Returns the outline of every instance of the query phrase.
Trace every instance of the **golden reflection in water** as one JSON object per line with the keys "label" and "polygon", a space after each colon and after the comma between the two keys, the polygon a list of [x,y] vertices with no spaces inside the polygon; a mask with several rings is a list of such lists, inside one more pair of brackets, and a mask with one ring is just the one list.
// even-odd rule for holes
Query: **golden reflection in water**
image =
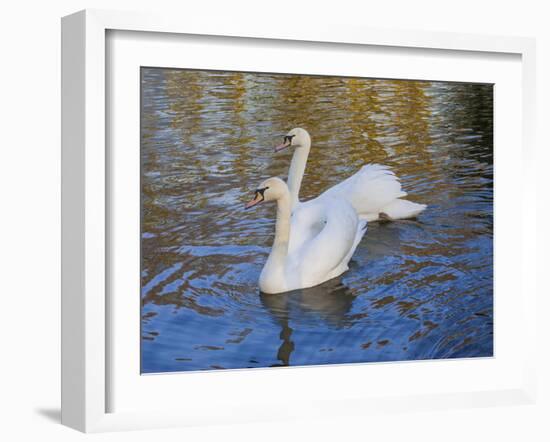
{"label": "golden reflection in water", "polygon": [[359,160],[372,161],[371,157],[380,162],[384,162],[387,156],[384,146],[378,141],[378,137],[382,136],[383,125],[379,121],[387,116],[380,105],[381,100],[378,90],[360,79],[351,78],[346,80],[350,115],[352,120],[351,131],[352,129],[352,145],[364,145],[366,149],[364,157],[370,156],[371,158],[361,158]]}
{"label": "golden reflection in water", "polygon": [[171,103],[169,108],[171,119],[171,125],[180,135],[182,144],[187,145],[191,145],[193,135],[201,132],[202,128],[202,122],[201,113],[203,109],[203,97],[206,91],[202,83],[203,75],[199,72],[187,71],[185,76],[179,75],[166,75],[166,94]]}
{"label": "golden reflection in water", "polygon": [[[246,194],[258,178],[246,173],[258,158],[259,149],[268,166],[264,168],[268,174],[285,176],[291,151],[285,157],[272,155],[271,147],[278,142],[278,137],[295,125],[305,127],[312,135],[313,145],[302,190],[304,197],[314,196],[350,175],[364,163],[377,162],[391,165],[399,176],[427,176],[436,181],[442,180],[432,162],[433,153],[426,149],[431,145],[430,124],[430,102],[425,92],[430,86],[430,82],[285,75],[204,72],[196,71],[168,70],[164,72],[170,124],[180,135],[180,146],[171,146],[169,163],[157,149],[145,149],[147,169],[159,171],[167,181],[174,180],[177,185],[172,193],[167,185],[162,191],[178,198],[185,193],[183,204],[196,210],[205,210],[208,205],[207,193],[202,192],[201,188],[215,186],[218,178],[208,166],[212,163],[225,163],[220,182],[231,173],[231,184],[241,185],[237,189]],[[144,230],[149,232],[164,226],[168,218],[177,217],[179,210],[151,196],[160,190],[158,186],[151,188],[144,179],[143,193],[145,197]],[[259,138],[254,132],[255,116],[259,122],[270,121],[260,138],[268,142],[255,146]],[[201,231],[196,239],[207,238],[217,226],[206,223],[194,227]],[[175,257],[168,254],[155,255],[155,260]],[[193,187],[194,192],[179,189],[179,185]],[[181,239],[180,235],[168,236],[170,240]],[[421,201],[413,192],[409,199]],[[193,170],[193,174],[176,172]],[[432,253],[417,249],[416,253]],[[247,238],[233,238],[240,242]]]}

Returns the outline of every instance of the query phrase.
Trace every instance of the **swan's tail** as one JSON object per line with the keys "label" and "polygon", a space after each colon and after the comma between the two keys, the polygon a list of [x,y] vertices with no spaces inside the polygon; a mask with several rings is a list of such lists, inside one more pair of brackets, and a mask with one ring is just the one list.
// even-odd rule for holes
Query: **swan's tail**
{"label": "swan's tail", "polygon": [[424,204],[420,204],[416,203],[406,200],[400,199],[396,199],[387,205],[381,208],[379,215],[380,219],[386,219],[393,220],[413,218],[419,215],[419,214],[428,207]]}
{"label": "swan's tail", "polygon": [[[398,178],[391,169],[387,166],[376,164],[367,164],[353,175],[339,184],[329,189],[326,193],[349,201],[361,218],[365,218],[370,221],[378,219],[378,214],[382,208],[388,205],[393,201],[399,198],[405,197],[406,193],[402,190],[400,182]],[[364,217],[361,215],[369,215]]]}

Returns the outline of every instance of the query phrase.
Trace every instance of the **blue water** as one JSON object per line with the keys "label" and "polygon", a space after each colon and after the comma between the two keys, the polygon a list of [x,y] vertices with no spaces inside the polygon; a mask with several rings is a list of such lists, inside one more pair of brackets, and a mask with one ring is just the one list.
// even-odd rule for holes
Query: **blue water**
{"label": "blue water", "polygon": [[[233,368],[493,356],[493,93],[491,85],[213,72],[144,68],[142,72],[142,345],[142,373]],[[273,147],[291,127],[302,126],[312,134],[313,144],[302,188],[302,200],[312,197],[351,174],[368,161],[386,164],[394,168],[411,200],[428,204],[428,208],[415,220],[370,224],[346,274],[315,288],[276,295],[261,295],[257,281],[273,240],[274,208],[267,204],[247,212],[241,208],[259,182],[272,175],[286,178],[291,152],[274,155]]]}

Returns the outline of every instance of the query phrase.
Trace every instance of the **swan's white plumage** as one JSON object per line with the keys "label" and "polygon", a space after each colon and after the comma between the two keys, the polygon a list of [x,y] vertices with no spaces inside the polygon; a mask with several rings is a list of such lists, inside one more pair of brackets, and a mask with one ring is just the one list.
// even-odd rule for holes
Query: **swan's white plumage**
{"label": "swan's white plumage", "polygon": [[[391,220],[406,219],[418,216],[426,207],[426,204],[420,204],[412,202],[407,200],[400,199],[396,199],[381,208],[379,214],[379,218],[383,218]],[[368,220],[368,217],[363,218]]]}
{"label": "swan's white plumage", "polygon": [[369,221],[373,221],[383,218],[389,218],[394,220],[410,218],[416,216],[425,209],[426,205],[400,199],[408,195],[402,190],[400,180],[388,166],[376,164],[369,164],[364,166],[355,174],[324,192],[319,198],[323,198],[326,196],[346,199],[354,208],[360,217]]}
{"label": "swan's white plumage", "polygon": [[314,202],[321,203],[327,197],[347,200],[353,206],[360,218],[369,221],[375,221],[381,219],[403,219],[415,217],[427,207],[424,205],[401,199],[408,194],[402,190],[400,180],[388,166],[376,164],[369,164],[364,166],[353,175],[332,187],[316,198],[307,202],[300,202],[298,196],[311,145],[310,135],[303,129],[297,128],[290,131],[287,136],[292,136],[291,146],[295,148],[289,171],[288,180],[294,212],[301,210],[306,210],[307,205]]}
{"label": "swan's white plumage", "polygon": [[[349,261],[366,230],[366,221],[360,220],[352,206],[344,200],[331,198],[320,204],[316,204],[308,209],[309,215],[317,211],[317,222],[309,228],[303,237],[303,217],[292,218],[289,251],[289,257],[292,264],[288,267],[290,280],[295,275],[300,274],[302,288],[314,286],[340,275],[347,270]],[[295,240],[299,245],[292,244]]]}
{"label": "swan's white plumage", "polygon": [[355,210],[361,220],[374,221],[381,219],[393,220],[410,218],[418,215],[427,206],[399,198],[407,195],[401,188],[399,180],[388,167],[375,164],[368,164],[355,174],[329,189],[316,198],[305,202],[298,202],[292,212],[293,227],[288,250],[292,252],[317,235],[322,227],[324,212],[335,209],[334,200],[340,200],[348,202]]}
{"label": "swan's white plumage", "polygon": [[276,200],[278,205],[275,237],[271,252],[261,273],[259,282],[261,291],[265,293],[278,293],[315,286],[338,276],[347,270],[349,261],[366,230],[366,220],[360,220],[352,206],[346,200],[328,197],[321,203],[309,204],[306,211],[296,211],[291,215],[291,202],[287,184],[277,178],[270,178],[262,183],[261,188],[267,188],[264,193],[265,201]]}

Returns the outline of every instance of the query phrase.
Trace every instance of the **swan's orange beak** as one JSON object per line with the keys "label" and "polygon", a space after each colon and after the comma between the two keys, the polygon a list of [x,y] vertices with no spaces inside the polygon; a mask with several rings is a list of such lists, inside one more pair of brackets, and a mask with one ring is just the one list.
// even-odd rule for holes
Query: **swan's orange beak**
{"label": "swan's orange beak", "polygon": [[278,152],[287,148],[291,145],[291,140],[289,139],[287,140],[286,140],[281,144],[275,147],[275,152]]}
{"label": "swan's orange beak", "polygon": [[248,209],[260,203],[264,200],[263,194],[261,192],[257,191],[256,190],[254,198],[245,205],[245,209]]}

